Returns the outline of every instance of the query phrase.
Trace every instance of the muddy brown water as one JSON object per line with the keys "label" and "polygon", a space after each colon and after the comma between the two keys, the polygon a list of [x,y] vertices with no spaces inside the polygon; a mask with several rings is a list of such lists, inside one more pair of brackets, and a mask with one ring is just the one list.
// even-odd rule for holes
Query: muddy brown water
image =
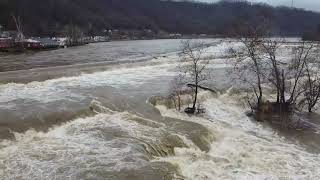
{"label": "muddy brown water", "polygon": [[[191,164],[198,161],[205,163],[206,160],[226,160],[214,162],[215,167],[208,169],[200,167],[191,173],[203,172],[207,175],[225,163],[231,163],[234,159],[233,152],[222,157],[211,157],[209,153],[212,147],[211,142],[216,141],[215,131],[198,122],[184,121],[177,118],[162,117],[158,110],[147,102],[151,96],[167,96],[170,88],[170,81],[175,74],[176,54],[180,45],[180,40],[153,40],[149,41],[128,41],[91,44],[85,46],[26,54],[0,56],[0,108],[0,175],[5,179],[133,179],[189,179],[183,176],[183,166],[163,161],[157,161],[157,158],[175,157],[173,149],[188,147],[190,142],[199,150],[191,154],[191,162],[186,161],[185,165]],[[306,145],[313,150],[317,150],[320,143],[315,132],[309,133],[305,131],[300,135],[295,132],[287,132],[282,134],[291,141],[298,140],[297,144],[309,141]],[[230,81],[226,78],[230,73],[224,68],[218,68],[213,71],[214,77],[209,85],[224,90],[230,85]],[[226,143],[221,143],[223,151],[233,150],[232,143],[228,144],[228,134],[223,134],[225,126],[217,125],[217,129],[221,130],[220,141],[226,136]],[[236,174],[240,171],[246,171],[247,166],[241,167],[236,163],[223,166],[235,168],[229,172]],[[258,134],[254,140],[262,144],[267,137]],[[93,102],[98,102],[99,107],[93,112],[90,108]],[[220,104],[221,108],[213,106],[211,110],[227,108]],[[317,123],[318,115],[310,118]],[[205,153],[204,157],[199,158],[197,153]],[[260,164],[259,160],[250,163]],[[217,175],[207,177],[214,179]],[[236,157],[243,161],[242,156]],[[244,145],[238,148],[248,148]]]}
{"label": "muddy brown water", "polygon": [[[0,88],[0,151],[0,175],[5,179],[62,179],[66,178],[73,179],[172,179],[180,174],[177,167],[169,163],[163,162],[150,162],[156,157],[172,155],[174,147],[186,146],[180,136],[184,136],[192,141],[203,151],[208,151],[210,146],[206,140],[212,134],[204,127],[195,123],[162,117],[157,109],[147,103],[148,98],[155,95],[166,95],[174,69],[164,70],[170,66],[165,64],[171,61],[167,56],[174,56],[179,48],[180,40],[155,40],[153,41],[128,41],[92,44],[86,46],[27,54],[5,55],[0,57],[0,80],[2,84]],[[111,113],[100,113],[90,108],[93,101],[97,101],[104,108],[109,109]],[[14,146],[19,147],[14,151],[10,151]],[[163,66],[158,58],[162,58],[164,62]],[[37,169],[33,168],[33,163],[37,164]],[[21,166],[14,163],[22,161]],[[88,125],[83,126],[82,121]]]}

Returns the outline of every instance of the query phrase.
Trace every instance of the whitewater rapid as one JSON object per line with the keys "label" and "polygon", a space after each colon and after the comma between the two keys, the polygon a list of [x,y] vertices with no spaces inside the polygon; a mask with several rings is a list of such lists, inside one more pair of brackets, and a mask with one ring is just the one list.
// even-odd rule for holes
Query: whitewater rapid
{"label": "whitewater rapid", "polygon": [[[202,103],[206,109],[206,114],[202,116],[191,117],[172,109],[159,105],[155,107],[149,104],[148,99],[153,96],[166,96],[170,87],[170,80],[176,75],[177,55],[170,55],[166,55],[144,62],[134,63],[123,66],[114,66],[105,71],[89,73],[83,73],[75,76],[56,78],[43,81],[24,83],[12,83],[0,85],[0,113],[5,117],[12,117],[6,114],[12,113],[15,120],[2,118],[3,124],[8,124],[13,127],[9,131],[13,134],[13,138],[0,140],[0,179],[16,179],[37,180],[50,179],[54,180],[67,179],[164,179],[260,179],[307,179],[315,180],[320,179],[320,173],[319,169],[320,157],[318,153],[311,153],[298,144],[288,140],[269,127],[255,122],[248,118],[245,113],[246,109],[239,103],[238,96],[227,91],[221,94],[203,93],[201,98],[206,100]],[[224,79],[229,74],[226,70],[229,66],[223,56],[227,43],[208,48],[208,58],[212,58],[210,65],[213,75],[218,76],[210,82],[216,87],[225,87],[231,81]],[[39,118],[25,129],[13,131],[15,125],[35,118]],[[66,120],[48,125],[47,113],[56,114],[49,120],[55,122],[58,118]],[[33,126],[38,123],[49,126],[44,130],[40,130]],[[75,112],[76,115],[71,118],[65,114],[60,115],[62,111]]]}
{"label": "whitewater rapid", "polygon": [[160,161],[164,161],[179,165],[183,174],[189,179],[241,179],[245,180],[250,179],[256,180],[265,179],[302,179],[315,180],[320,178],[319,166],[320,158],[319,154],[310,153],[300,146],[293,143],[280,136],[272,129],[252,121],[245,115],[245,111],[238,102],[233,99],[227,94],[214,98],[209,99],[203,103],[207,111],[205,117],[192,118],[182,115],[174,110],[169,110],[164,107],[158,107],[163,116],[173,117],[199,123],[208,128],[216,135],[216,139],[211,144],[209,152],[204,152],[200,150],[190,142],[189,148],[175,148],[175,156],[169,157],[159,158]]}

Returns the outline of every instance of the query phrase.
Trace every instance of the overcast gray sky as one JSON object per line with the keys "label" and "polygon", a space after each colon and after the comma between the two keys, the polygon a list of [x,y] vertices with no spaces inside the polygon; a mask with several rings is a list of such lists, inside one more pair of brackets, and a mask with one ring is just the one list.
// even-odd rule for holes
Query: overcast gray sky
{"label": "overcast gray sky", "polygon": [[[320,0],[294,0],[294,5],[295,7],[304,8],[306,9],[320,12]],[[293,0],[250,0],[248,1],[255,2],[264,2],[273,5],[277,6],[282,5],[291,6],[291,1]],[[198,1],[209,2],[216,2],[220,0],[200,0]]]}

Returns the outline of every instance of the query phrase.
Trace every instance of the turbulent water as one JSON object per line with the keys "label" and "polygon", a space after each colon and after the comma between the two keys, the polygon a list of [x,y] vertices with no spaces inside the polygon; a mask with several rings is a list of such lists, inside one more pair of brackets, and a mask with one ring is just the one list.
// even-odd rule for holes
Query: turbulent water
{"label": "turbulent water", "polygon": [[[91,44],[86,46],[31,54],[9,55],[0,57],[1,70],[0,79],[3,83],[0,88],[0,179],[24,179],[29,180],[62,179],[193,179],[320,179],[319,165],[320,161],[318,141],[312,141],[307,145],[285,137],[269,127],[252,121],[245,115],[245,110],[239,103],[239,97],[227,90],[232,84],[228,77],[228,65],[224,55],[229,43],[219,40],[204,40],[213,47],[208,47],[206,57],[210,59],[211,76],[210,85],[222,91],[217,94],[206,92],[201,94],[207,113],[200,117],[190,117],[160,104],[153,106],[148,102],[151,97],[168,95],[171,81],[176,74],[176,70],[180,40],[153,40],[151,41],[128,41]],[[316,151],[310,151],[311,146]]]}

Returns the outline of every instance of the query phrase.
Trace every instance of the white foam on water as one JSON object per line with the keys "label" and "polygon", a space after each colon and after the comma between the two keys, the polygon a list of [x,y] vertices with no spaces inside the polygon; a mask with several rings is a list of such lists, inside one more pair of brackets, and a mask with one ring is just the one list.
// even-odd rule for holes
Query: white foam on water
{"label": "white foam on water", "polygon": [[25,103],[29,101],[38,101],[43,103],[47,103],[60,100],[66,100],[79,102],[86,97],[74,90],[97,87],[110,86],[117,88],[125,86],[128,87],[137,87],[151,79],[163,76],[173,76],[174,72],[167,71],[172,67],[170,64],[161,64],[163,65],[148,66],[144,67],[126,68],[117,69],[89,74],[84,74],[74,77],[66,77],[40,82],[33,82],[26,84],[20,84],[12,83],[0,85],[0,108],[9,108],[15,105],[15,101],[21,100]]}
{"label": "white foam on water", "polygon": [[[108,114],[99,114],[93,117],[81,118],[52,129],[45,133],[30,130],[22,134],[15,134],[16,141],[0,141],[0,177],[7,179],[66,179],[75,177],[84,171],[104,167],[106,171],[118,172],[122,169],[132,169],[144,166],[149,163],[148,156],[136,145],[145,142],[156,141],[166,130],[165,125],[149,121],[156,126],[149,126],[132,120],[132,114],[115,112]],[[172,110],[168,110],[163,107],[158,107],[163,115],[201,124],[210,129],[216,138],[212,143],[210,152],[203,152],[186,137],[180,136],[188,146],[188,148],[175,148],[175,156],[157,159],[161,161],[166,161],[178,165],[186,179],[301,179],[320,179],[320,155],[308,153],[300,147],[290,143],[270,129],[253,122],[246,116],[243,108],[239,107],[238,103],[227,95],[222,95],[215,98],[211,98],[203,103],[207,112],[205,117],[190,117]],[[61,100],[80,101],[85,97],[73,90],[109,86],[117,88],[126,87],[139,87],[147,81],[165,76],[175,76],[174,68],[176,64],[167,58],[159,58],[145,66],[114,69],[108,71],[82,75],[75,77],[67,77],[39,82],[34,82],[26,84],[12,84],[0,85],[0,107],[14,106],[17,101],[39,101],[45,103]],[[218,59],[213,63],[212,68],[223,68],[227,66],[222,59]],[[223,55],[226,44],[211,48],[212,53],[219,53]]]}
{"label": "white foam on water", "polygon": [[76,179],[79,174],[88,170],[94,172],[95,169],[103,168],[106,173],[114,172],[118,172],[124,169],[135,169],[147,165],[149,161],[148,157],[139,143],[142,144],[140,140],[147,141],[153,141],[155,137],[159,137],[164,130],[162,124],[151,121],[150,122],[157,125],[151,127],[132,120],[135,116],[126,112],[121,113],[107,114],[99,114],[93,117],[81,118],[75,120],[58,127],[53,128],[46,133],[30,130],[22,134],[15,133],[16,141],[6,140],[0,142],[0,177],[4,179],[26,179],[30,180],[55,179]]}
{"label": "white foam on water", "polygon": [[[138,87],[144,84],[145,82],[165,76],[172,76],[176,75],[175,69],[177,66],[179,58],[177,54],[171,54],[168,56],[160,57],[146,62],[146,66],[137,66],[138,64],[133,63],[131,68],[129,65],[127,67],[121,66],[118,68],[113,68],[107,71],[93,73],[91,74],[82,74],[78,76],[70,77],[64,77],[56,79],[48,80],[41,82],[32,82],[25,84],[9,83],[0,85],[0,108],[7,109],[14,108],[16,105],[35,101],[43,103],[47,103],[64,100],[80,102],[86,98],[86,94],[79,93],[80,89],[94,88],[97,87],[110,86],[115,88],[130,87]],[[223,54],[224,50],[227,47],[225,42],[222,44],[208,48],[207,56],[213,53]],[[215,59],[210,66],[210,68],[222,68],[227,67],[223,59]]]}
{"label": "white foam on water", "polygon": [[207,110],[206,117],[190,117],[177,112],[173,110],[168,110],[164,107],[158,107],[162,114],[165,116],[173,117],[202,124],[210,129],[217,137],[216,141],[212,142],[210,152],[202,152],[195,146],[192,148],[175,148],[176,156],[165,158],[160,158],[159,161],[166,161],[175,164],[179,166],[183,175],[188,179],[239,179],[248,180],[273,179],[314,180],[320,179],[320,155],[309,153],[301,147],[287,141],[274,132],[272,129],[264,127],[250,120],[245,114],[244,109],[240,107],[237,103],[226,95],[221,96],[207,100],[204,104]]}

